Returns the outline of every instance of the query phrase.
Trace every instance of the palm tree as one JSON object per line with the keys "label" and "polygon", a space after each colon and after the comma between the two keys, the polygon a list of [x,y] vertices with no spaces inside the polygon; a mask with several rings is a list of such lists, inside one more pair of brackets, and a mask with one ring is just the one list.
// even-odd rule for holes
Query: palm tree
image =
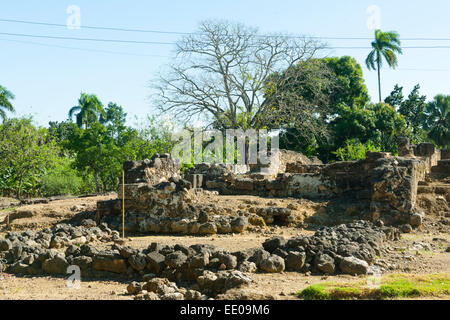
{"label": "palm tree", "polygon": [[9,100],[13,100],[15,97],[12,93],[5,88],[1,86],[0,87],[0,119],[1,117],[3,122],[7,118],[5,110],[6,111],[15,112],[14,108]]}
{"label": "palm tree", "polygon": [[373,50],[369,54],[366,59],[366,64],[369,70],[378,70],[379,101],[382,102],[381,93],[381,84],[380,71],[384,58],[389,66],[394,69],[397,65],[398,61],[396,53],[402,54],[401,43],[399,39],[399,34],[396,32],[383,32],[378,29],[375,32],[375,40],[371,43]]}
{"label": "palm tree", "polygon": [[424,114],[424,129],[428,131],[429,138],[433,140],[437,145],[445,148],[449,144],[450,136],[449,127],[450,129],[450,95],[445,96],[441,94],[435,97],[434,100],[427,104],[425,113]]}
{"label": "palm tree", "polygon": [[86,130],[88,128],[90,123],[98,122],[100,118],[104,116],[105,112],[104,113],[103,105],[97,97],[96,95],[91,94],[81,93],[80,97],[78,101],[78,105],[71,108],[69,112],[69,118],[71,119],[76,112],[76,123],[80,128],[84,125]]}

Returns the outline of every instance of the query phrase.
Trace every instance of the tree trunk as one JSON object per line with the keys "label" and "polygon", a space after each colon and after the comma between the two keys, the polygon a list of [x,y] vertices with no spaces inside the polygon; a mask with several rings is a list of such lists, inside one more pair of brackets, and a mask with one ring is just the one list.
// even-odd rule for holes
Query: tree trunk
{"label": "tree trunk", "polygon": [[379,100],[380,104],[382,102],[381,89],[381,84],[380,69],[380,64],[379,59],[377,63],[378,69],[377,67],[378,71],[378,79],[379,95]]}
{"label": "tree trunk", "polygon": [[17,199],[21,200],[21,194],[22,184],[23,178],[21,178],[23,177],[19,178],[18,188],[17,190],[17,194],[16,192]]}
{"label": "tree trunk", "polygon": [[94,177],[95,177],[96,191],[98,195],[100,192],[100,188],[99,181],[98,172],[95,172]]}

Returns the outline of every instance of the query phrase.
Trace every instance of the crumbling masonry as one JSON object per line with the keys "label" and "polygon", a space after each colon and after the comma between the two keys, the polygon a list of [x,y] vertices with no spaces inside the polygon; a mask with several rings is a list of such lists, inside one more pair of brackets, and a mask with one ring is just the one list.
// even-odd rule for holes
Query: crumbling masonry
{"label": "crumbling masonry", "polygon": [[[125,206],[127,231],[143,233],[169,233],[192,234],[238,233],[244,231],[249,224],[261,224],[260,220],[254,218],[255,214],[267,224],[276,223],[288,224],[295,221],[292,208],[258,208],[233,215],[222,208],[217,208],[206,200],[208,196],[239,195],[251,195],[269,198],[303,198],[327,203],[321,214],[311,217],[310,222],[333,225],[361,219],[391,225],[409,224],[413,227],[420,227],[424,214],[416,206],[418,188],[434,178],[445,179],[449,176],[449,150],[437,151],[432,144],[409,145],[409,140],[402,137],[399,141],[399,156],[395,157],[388,153],[368,152],[365,160],[322,164],[318,159],[309,159],[302,155],[291,151],[280,150],[276,159],[272,156],[276,165],[243,167],[219,164],[198,164],[183,176],[180,172],[180,166],[167,154],[153,156],[150,160],[124,163],[125,179]],[[120,228],[120,222],[122,199],[98,202],[97,219]]]}

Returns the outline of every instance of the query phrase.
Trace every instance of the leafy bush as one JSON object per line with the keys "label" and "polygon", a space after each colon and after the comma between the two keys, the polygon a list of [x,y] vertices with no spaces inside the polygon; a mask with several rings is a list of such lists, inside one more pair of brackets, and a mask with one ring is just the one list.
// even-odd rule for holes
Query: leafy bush
{"label": "leafy bush", "polygon": [[366,152],[373,152],[380,151],[380,148],[377,147],[370,141],[364,144],[360,142],[356,139],[346,140],[346,145],[343,147],[338,149],[337,151],[333,152],[339,160],[344,161],[349,161],[362,160],[366,158]]}
{"label": "leafy bush", "polygon": [[41,191],[44,196],[65,195],[76,195],[87,194],[95,192],[95,186],[92,174],[81,173],[72,167],[73,160],[66,158],[62,158],[59,162],[52,170],[42,177],[41,184]]}

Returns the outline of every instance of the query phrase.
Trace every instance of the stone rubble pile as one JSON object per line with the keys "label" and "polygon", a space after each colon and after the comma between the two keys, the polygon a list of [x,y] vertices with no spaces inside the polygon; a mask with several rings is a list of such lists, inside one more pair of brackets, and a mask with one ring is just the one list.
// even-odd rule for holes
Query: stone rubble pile
{"label": "stone rubble pile", "polygon": [[[84,226],[73,226],[61,224],[37,233],[27,231],[20,233],[8,232],[5,239],[0,239],[0,250],[1,270],[12,273],[39,275],[44,274],[67,275],[67,268],[72,265],[79,266],[82,277],[119,277],[127,279],[147,279],[147,283],[129,289],[145,299],[162,299],[195,298],[202,299],[204,295],[213,296],[224,293],[229,289],[250,283],[252,279],[247,275],[255,272],[276,273],[287,271],[322,274],[331,274],[344,273],[354,275],[370,273],[372,263],[384,252],[383,243],[388,240],[397,240],[400,232],[395,228],[378,226],[366,221],[357,221],[353,223],[331,227],[324,227],[318,230],[311,236],[299,236],[288,239],[276,237],[267,240],[259,247],[232,252],[209,245],[199,244],[188,246],[178,244],[174,245],[164,245],[153,243],[143,250],[120,245],[118,240],[102,249],[97,248],[91,241],[113,241],[119,239],[117,231],[112,231],[104,224],[99,227],[94,226],[93,221],[87,221]],[[191,291],[180,289],[168,283],[162,289],[148,281],[159,281],[152,278],[163,278],[189,287]]]}
{"label": "stone rubble pile", "polygon": [[135,300],[208,300],[230,289],[239,287],[248,284],[253,280],[248,276],[241,272],[235,270],[233,271],[219,271],[216,273],[210,272],[206,272],[198,278],[198,283],[190,286],[186,288],[178,285],[174,282],[169,281],[167,278],[153,278],[149,279],[145,282],[138,282],[134,281],[127,286],[127,293],[133,295]]}
{"label": "stone rubble pile", "polygon": [[[8,269],[6,270],[13,273],[30,274],[66,274],[66,270],[72,261],[68,262],[65,256],[70,252],[78,250],[85,246],[95,247],[91,243],[98,242],[102,242],[106,243],[120,239],[119,232],[115,230],[111,230],[105,223],[97,227],[95,221],[86,218],[81,225],[77,226],[62,223],[38,232],[34,232],[29,230],[22,232],[7,232],[4,238],[0,238],[0,270]],[[67,248],[65,254],[60,252]]]}
{"label": "stone rubble pile", "polygon": [[[331,227],[324,227],[316,231],[314,235],[295,237],[287,240],[282,237],[271,238],[262,244],[265,250],[262,255],[265,259],[261,260],[257,266],[267,272],[274,272],[285,268],[289,271],[312,272],[330,274],[343,273],[352,275],[370,273],[370,267],[375,261],[376,257],[381,255],[383,251],[383,243],[388,240],[398,240],[400,236],[398,229],[390,227],[378,227],[367,221],[355,221],[357,222]],[[284,266],[282,261],[280,257],[284,260]]]}

